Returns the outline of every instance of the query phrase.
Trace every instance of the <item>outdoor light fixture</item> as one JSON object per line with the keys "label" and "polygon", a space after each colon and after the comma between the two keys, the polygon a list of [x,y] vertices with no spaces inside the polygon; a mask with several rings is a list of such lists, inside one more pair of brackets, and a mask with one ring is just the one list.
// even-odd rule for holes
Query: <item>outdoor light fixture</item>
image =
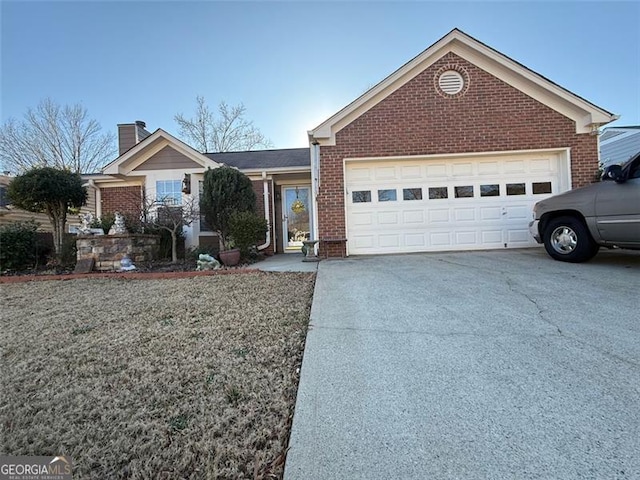
{"label": "outdoor light fixture", "polygon": [[190,194],[191,192],[191,175],[189,174],[185,174],[182,183],[182,193],[186,194]]}

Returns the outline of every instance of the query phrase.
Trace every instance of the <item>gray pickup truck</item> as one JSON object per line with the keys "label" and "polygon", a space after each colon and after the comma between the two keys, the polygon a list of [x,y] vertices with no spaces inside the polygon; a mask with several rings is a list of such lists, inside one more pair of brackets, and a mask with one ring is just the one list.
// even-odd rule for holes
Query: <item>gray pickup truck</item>
{"label": "gray pickup truck", "polygon": [[537,203],[534,207],[534,219],[529,225],[530,232],[538,243],[543,243],[548,254],[556,260],[571,262],[582,262],[591,259],[598,251],[601,246],[612,248],[640,249],[640,152],[623,165],[611,165],[605,169],[601,182],[553,196]]}

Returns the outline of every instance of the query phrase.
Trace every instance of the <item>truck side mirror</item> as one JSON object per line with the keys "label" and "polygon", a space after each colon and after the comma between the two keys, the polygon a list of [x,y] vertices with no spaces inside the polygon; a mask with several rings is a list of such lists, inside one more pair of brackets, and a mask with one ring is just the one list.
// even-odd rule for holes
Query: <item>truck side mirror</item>
{"label": "truck side mirror", "polygon": [[622,168],[620,165],[609,165],[604,170],[602,178],[606,180],[613,180],[617,183],[622,183],[626,180],[623,175]]}

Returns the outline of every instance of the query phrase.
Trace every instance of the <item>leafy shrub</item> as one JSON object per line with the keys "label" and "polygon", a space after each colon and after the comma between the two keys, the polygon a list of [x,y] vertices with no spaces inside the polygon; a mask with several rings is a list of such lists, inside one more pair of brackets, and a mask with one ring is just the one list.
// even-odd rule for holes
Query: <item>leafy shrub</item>
{"label": "leafy shrub", "polygon": [[245,211],[243,212],[236,212],[231,215],[230,222],[230,234],[236,246],[240,249],[241,253],[244,258],[249,258],[251,253],[251,247],[256,245],[259,240],[263,239],[268,229],[268,224],[266,219],[252,212]]}
{"label": "leafy shrub", "polygon": [[25,222],[18,222],[0,226],[0,270],[23,270],[36,266],[39,255],[38,252],[38,237],[37,233],[38,225],[35,221],[29,221]]}
{"label": "leafy shrub", "polygon": [[94,218],[90,225],[91,228],[101,228],[105,234],[109,234],[108,233],[112,226],[115,222],[115,217],[114,213],[108,212],[99,217]]}

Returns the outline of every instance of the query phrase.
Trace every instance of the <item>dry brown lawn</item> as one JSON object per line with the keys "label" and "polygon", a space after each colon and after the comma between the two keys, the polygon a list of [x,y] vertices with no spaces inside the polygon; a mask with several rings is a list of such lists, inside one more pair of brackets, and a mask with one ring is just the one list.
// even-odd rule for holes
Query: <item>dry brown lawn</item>
{"label": "dry brown lawn", "polygon": [[253,273],[164,280],[88,279],[2,285],[0,430],[2,443],[0,453],[15,455],[70,455],[74,461],[74,478],[136,478],[140,479],[217,478],[281,478],[283,455],[287,447],[315,275],[302,273]]}

